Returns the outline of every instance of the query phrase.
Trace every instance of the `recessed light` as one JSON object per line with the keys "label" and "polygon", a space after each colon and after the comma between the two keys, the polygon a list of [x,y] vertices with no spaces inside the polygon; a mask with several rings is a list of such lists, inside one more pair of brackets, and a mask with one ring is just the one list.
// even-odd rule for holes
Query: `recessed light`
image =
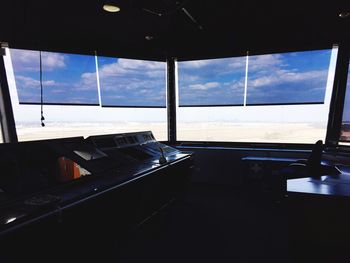
{"label": "recessed light", "polygon": [[150,35],[146,35],[145,38],[145,39],[149,41],[154,39],[154,36]]}
{"label": "recessed light", "polygon": [[340,14],[339,12],[339,17],[342,18],[346,18],[350,16],[350,12],[341,12]]}
{"label": "recessed light", "polygon": [[113,13],[121,11],[119,10],[121,9],[117,6],[113,4],[104,4],[103,6],[103,10],[108,11],[106,12],[111,12]]}

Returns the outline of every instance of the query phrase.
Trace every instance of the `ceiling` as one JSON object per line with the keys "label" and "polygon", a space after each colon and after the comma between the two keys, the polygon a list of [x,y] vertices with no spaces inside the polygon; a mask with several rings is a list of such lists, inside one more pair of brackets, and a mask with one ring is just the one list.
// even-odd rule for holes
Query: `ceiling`
{"label": "ceiling", "polygon": [[321,1],[309,0],[278,1],[274,0],[214,0],[118,0],[112,1],[122,8],[119,13],[108,13],[102,10],[103,0],[69,0],[52,1],[2,0],[0,6],[0,41],[8,42],[11,47],[78,53],[97,53],[102,55],[145,59],[164,60],[169,57],[175,57],[181,60],[242,55],[248,51],[252,54],[268,53],[329,47],[335,43],[350,42],[350,17],[339,18],[339,12],[350,12],[350,2],[346,0]]}

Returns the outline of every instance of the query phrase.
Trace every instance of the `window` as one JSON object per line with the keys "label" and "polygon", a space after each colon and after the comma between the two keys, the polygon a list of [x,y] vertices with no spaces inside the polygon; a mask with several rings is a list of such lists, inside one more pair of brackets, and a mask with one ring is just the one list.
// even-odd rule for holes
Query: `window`
{"label": "window", "polygon": [[[101,107],[99,102],[98,81],[96,67],[96,57],[89,56],[42,52],[43,70],[43,88],[44,102],[49,105],[44,105],[45,127],[41,127],[40,122],[40,73],[38,68],[40,56],[39,51],[24,51],[11,49],[4,58],[18,138],[21,141],[69,137],[78,136],[84,136],[142,131],[152,131],[157,140],[167,140],[167,130],[165,100],[159,100],[157,106],[162,105],[162,108],[127,108]],[[165,92],[165,67],[162,71],[164,87],[154,79],[160,75],[160,67],[157,63],[156,69],[150,69],[144,64],[137,66],[133,64],[137,69],[129,70],[126,77],[125,73],[126,69],[119,67],[117,71],[112,71],[122,61],[114,59],[113,65],[107,61],[102,62],[99,70],[103,89],[102,100],[105,104],[138,106],[154,105],[151,95],[136,94],[136,91],[128,91],[131,86],[123,86],[127,93],[119,93],[113,90],[114,85],[119,88],[118,79],[124,84],[140,81],[143,70],[153,77],[152,79],[159,84],[155,87],[149,85],[156,94],[152,95],[159,98],[158,94]],[[132,77],[131,72],[137,72],[137,76]],[[144,99],[145,103],[141,105],[140,98]],[[111,77],[106,77],[106,73],[112,73]],[[114,95],[116,98],[108,98],[108,95]],[[126,95],[123,99],[117,98],[122,95]]]}
{"label": "window", "polygon": [[[181,62],[177,63],[178,79],[177,140],[185,141],[221,141],[287,143],[312,143],[325,137],[336,59],[338,50],[335,46],[332,50],[319,50],[255,56]],[[40,60],[40,51],[12,50],[10,56],[5,56],[5,63],[19,141],[41,139],[151,130],[158,140],[167,140],[166,86],[166,64],[162,62],[44,52],[41,53],[42,63],[44,109],[46,127],[40,127],[40,70],[36,69]]]}
{"label": "window", "polygon": [[17,90],[19,103],[24,104],[37,104],[41,102],[40,71],[40,56],[42,60],[42,75],[43,97],[43,102],[47,104],[78,104],[99,105],[98,96],[95,57],[93,56],[47,52],[28,50],[11,49],[10,51]]}
{"label": "window", "polygon": [[[220,83],[220,79],[224,78],[220,71],[224,73],[229,71],[231,65],[228,61],[219,68],[201,67],[203,64],[207,65],[207,61],[192,61],[192,65],[200,65],[192,69],[193,74],[185,74],[186,70],[182,69],[187,62],[178,63],[179,75],[179,106],[177,110],[177,140],[182,141],[214,141],[249,142],[280,143],[313,143],[320,139],[324,140],[326,133],[330,100],[332,91],[336,60],[338,50],[336,46],[332,49],[256,56],[247,57],[248,64],[243,63],[244,59],[240,57],[240,75],[235,79],[236,83],[241,83],[240,102],[243,106],[230,107],[230,103],[224,99],[220,99],[210,93],[210,89],[204,90],[209,98],[205,99],[214,105],[221,104],[222,107],[180,107],[184,104],[191,104],[191,97],[194,101],[203,94],[201,89],[188,89],[189,85],[183,85],[188,80],[181,80],[182,77],[189,78],[194,84],[205,71],[206,83],[215,82]],[[195,104],[199,104],[204,100],[197,100]],[[198,84],[204,84],[198,80]]]}
{"label": "window", "polygon": [[166,62],[159,62],[118,58],[102,57],[98,57],[99,71],[99,76],[101,95],[101,102],[103,106],[152,107],[157,108],[166,106]]}
{"label": "window", "polygon": [[346,142],[349,143],[350,141],[350,66],[348,70],[347,80],[346,93],[345,97],[343,115],[341,129],[340,139],[338,139],[342,142]]}
{"label": "window", "polygon": [[181,62],[177,62],[178,74],[179,100],[179,106],[200,106],[243,105],[244,101],[245,72],[246,64],[246,57],[238,57],[236,58],[230,58],[207,60]]}
{"label": "window", "polygon": [[247,104],[301,104],[322,103],[324,102],[331,52],[331,50],[319,50],[315,51],[298,52],[278,54],[253,56],[249,57],[247,85]]}

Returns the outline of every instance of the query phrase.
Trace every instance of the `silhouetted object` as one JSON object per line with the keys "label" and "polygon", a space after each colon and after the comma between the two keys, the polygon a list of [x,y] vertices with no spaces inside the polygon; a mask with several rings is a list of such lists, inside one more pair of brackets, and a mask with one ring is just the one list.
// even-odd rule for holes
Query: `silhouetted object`
{"label": "silhouetted object", "polygon": [[40,75],[40,95],[41,103],[40,101],[41,109],[41,126],[44,127],[45,127],[45,122],[44,124],[45,117],[44,119],[43,104],[43,79],[42,72],[43,74],[42,67],[42,53],[43,52],[39,51],[39,59],[40,65],[39,63]]}
{"label": "silhouetted object", "polygon": [[[45,121],[45,119],[43,115],[42,114],[41,119],[41,126],[44,127],[45,127],[44,119]],[[43,114],[43,112],[41,113]]]}
{"label": "silhouetted object", "polygon": [[318,140],[314,145],[312,151],[310,155],[306,161],[306,167],[309,174],[313,177],[317,177],[321,176],[322,167],[321,163],[321,159],[323,151],[323,144],[322,140]]}
{"label": "silhouetted object", "polygon": [[287,179],[299,178],[308,177],[318,178],[323,175],[335,175],[339,174],[339,170],[335,166],[324,164],[323,165],[322,160],[323,148],[324,148],[322,140],[318,140],[314,145],[311,153],[307,159],[302,159],[290,164],[289,166],[281,170],[281,174]]}
{"label": "silhouetted object", "polygon": [[159,147],[159,148],[161,155],[159,159],[159,163],[162,164],[167,163],[167,160],[165,156],[164,151],[162,148],[163,147]]}

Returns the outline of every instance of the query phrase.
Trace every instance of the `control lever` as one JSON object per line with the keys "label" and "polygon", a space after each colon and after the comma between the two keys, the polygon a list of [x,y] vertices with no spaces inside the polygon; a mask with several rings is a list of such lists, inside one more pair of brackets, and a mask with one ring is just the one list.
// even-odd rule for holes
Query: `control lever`
{"label": "control lever", "polygon": [[159,159],[159,163],[162,164],[163,164],[167,163],[167,160],[164,154],[164,149],[163,151],[162,147],[159,146],[159,149],[161,153],[161,155]]}

